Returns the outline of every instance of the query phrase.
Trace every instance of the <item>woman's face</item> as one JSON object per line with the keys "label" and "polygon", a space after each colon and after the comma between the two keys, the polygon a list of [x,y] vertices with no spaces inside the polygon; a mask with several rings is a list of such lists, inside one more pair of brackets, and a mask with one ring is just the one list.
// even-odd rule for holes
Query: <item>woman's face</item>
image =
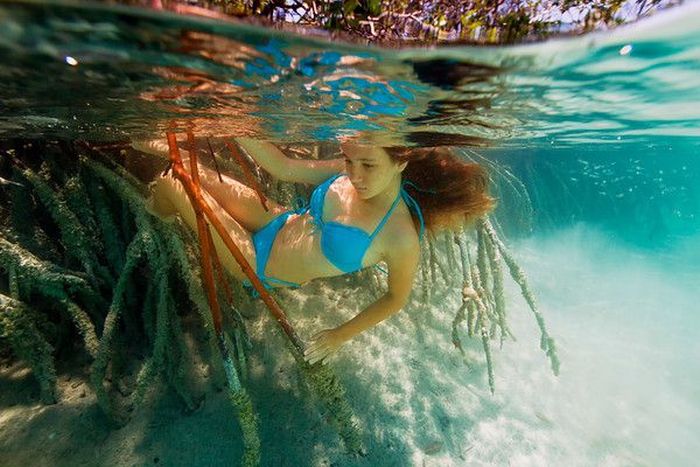
{"label": "woman's face", "polygon": [[345,169],[351,182],[361,199],[369,199],[390,188],[391,184],[406,166],[406,162],[399,164],[394,162],[386,152],[380,147],[347,143],[342,143],[341,148],[345,158]]}

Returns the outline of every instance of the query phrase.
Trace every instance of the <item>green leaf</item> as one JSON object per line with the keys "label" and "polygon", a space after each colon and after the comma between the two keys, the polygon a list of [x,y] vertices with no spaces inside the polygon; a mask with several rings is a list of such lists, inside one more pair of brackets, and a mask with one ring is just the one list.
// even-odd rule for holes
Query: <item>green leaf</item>
{"label": "green leaf", "polygon": [[349,16],[353,14],[355,10],[359,5],[360,4],[359,0],[345,0],[343,3],[343,11],[346,16]]}
{"label": "green leaf", "polygon": [[382,10],[381,5],[381,1],[379,0],[368,0],[367,5],[369,16],[378,16],[381,14]]}

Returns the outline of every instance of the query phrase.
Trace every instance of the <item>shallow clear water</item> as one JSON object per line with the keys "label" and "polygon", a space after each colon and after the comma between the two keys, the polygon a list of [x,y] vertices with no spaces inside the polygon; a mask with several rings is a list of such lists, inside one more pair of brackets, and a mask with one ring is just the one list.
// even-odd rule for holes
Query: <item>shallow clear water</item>
{"label": "shallow clear water", "polygon": [[[449,321],[427,318],[431,334],[412,343],[415,317],[382,329],[337,362],[341,373],[358,376],[359,384],[347,383],[359,407],[367,397],[383,410],[367,408],[366,422],[377,436],[396,447],[375,446],[367,464],[463,465],[469,463],[527,465],[693,465],[700,454],[700,343],[699,299],[700,253],[700,3],[692,2],[641,23],[606,33],[521,46],[408,50],[381,50],[321,42],[238,25],[130,9],[2,3],[0,11],[0,139],[61,138],[110,142],[161,135],[168,128],[195,125],[195,131],[210,135],[252,135],[280,142],[328,141],[356,132],[383,144],[456,145],[465,156],[506,168],[527,187],[528,201],[508,177],[497,176],[498,217],[539,296],[540,305],[559,344],[563,364],[561,377],[550,376],[536,344],[536,333],[516,290],[510,290],[511,315],[519,340],[495,353],[499,390],[489,397],[482,379],[437,371],[456,362],[455,351],[444,343]],[[372,381],[378,394],[403,394],[405,406],[376,398],[360,383]],[[405,354],[393,354],[379,342],[391,341],[424,364],[406,368]],[[448,362],[422,359],[428,345],[441,343]],[[338,452],[316,445],[312,463],[319,465]],[[425,451],[436,438],[446,446],[436,455]],[[301,459],[304,448],[289,446],[291,459]],[[380,366],[362,366],[363,356],[372,361],[383,354]],[[271,448],[271,460],[286,447]]]}

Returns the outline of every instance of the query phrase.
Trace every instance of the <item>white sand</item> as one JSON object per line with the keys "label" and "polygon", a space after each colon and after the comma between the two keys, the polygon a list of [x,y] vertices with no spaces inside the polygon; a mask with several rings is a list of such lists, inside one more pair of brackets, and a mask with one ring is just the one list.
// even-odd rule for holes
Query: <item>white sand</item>
{"label": "white sand", "polygon": [[[557,340],[562,366],[561,377],[553,377],[538,346],[538,330],[515,285],[508,280],[509,320],[518,340],[494,349],[497,393],[490,396],[479,341],[466,344],[472,366],[471,370],[451,343],[451,322],[460,300],[457,292],[434,298],[431,307],[414,301],[409,308],[346,346],[330,361],[347,390],[365,435],[366,457],[352,458],[345,454],[338,437],[321,418],[320,407],[301,390],[298,374],[283,338],[261,304],[246,312],[253,344],[248,387],[260,415],[263,465],[455,466],[460,465],[692,465],[700,454],[700,394],[696,386],[700,369],[700,319],[697,313],[700,297],[692,279],[699,277],[697,242],[665,252],[634,251],[590,230],[576,228],[541,239],[530,239],[513,247],[528,274],[551,333]],[[156,457],[160,465],[236,465],[241,455],[240,434],[226,396],[210,383],[201,409],[186,416],[171,394],[154,394],[152,407],[138,412],[126,427],[113,431],[107,428],[81,373],[61,378],[60,404],[43,407],[27,397],[39,393],[31,377],[17,365],[0,371],[0,465],[154,465]],[[284,307],[303,338],[348,319],[372,298],[349,278],[335,278],[281,294]]]}

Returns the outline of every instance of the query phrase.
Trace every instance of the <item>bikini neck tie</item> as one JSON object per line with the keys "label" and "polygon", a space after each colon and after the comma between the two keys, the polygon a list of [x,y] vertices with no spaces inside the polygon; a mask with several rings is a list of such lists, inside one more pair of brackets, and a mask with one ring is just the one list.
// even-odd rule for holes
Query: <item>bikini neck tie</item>
{"label": "bikini neck tie", "polygon": [[420,188],[413,183],[409,181],[405,180],[402,184],[401,194],[407,204],[412,208],[418,217],[420,225],[419,235],[419,239],[422,239],[425,228],[424,219],[419,205],[413,197],[406,191],[404,187],[407,186],[419,191],[433,194],[438,193],[434,190]]}

